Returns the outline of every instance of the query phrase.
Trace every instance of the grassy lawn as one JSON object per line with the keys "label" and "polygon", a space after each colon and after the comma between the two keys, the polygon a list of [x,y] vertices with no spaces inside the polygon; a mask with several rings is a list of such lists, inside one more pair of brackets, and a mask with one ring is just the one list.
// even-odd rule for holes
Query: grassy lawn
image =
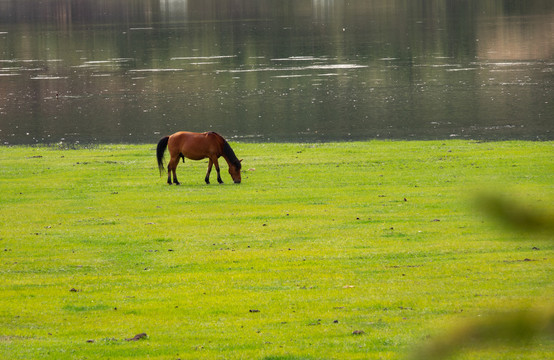
{"label": "grassy lawn", "polygon": [[[214,170],[211,185],[203,183],[208,162],[187,162],[176,169],[182,186],[168,186],[158,172],[153,145],[107,145],[69,150],[52,147],[0,147],[0,359],[402,359],[414,345],[443,334],[458,323],[507,309],[529,309],[552,305],[554,257],[552,234],[538,234],[508,230],[479,210],[479,194],[503,194],[512,202],[550,211],[554,200],[554,144],[550,142],[505,142],[483,143],[467,141],[394,142],[373,141],[354,143],[296,144],[261,144],[231,143],[238,157],[243,159],[243,184],[234,185],[222,160],[223,185],[216,185]],[[541,337],[521,346],[504,345],[465,352],[458,358],[507,359],[546,359],[554,350],[554,339]],[[125,341],[143,332],[146,336],[136,341]]]}

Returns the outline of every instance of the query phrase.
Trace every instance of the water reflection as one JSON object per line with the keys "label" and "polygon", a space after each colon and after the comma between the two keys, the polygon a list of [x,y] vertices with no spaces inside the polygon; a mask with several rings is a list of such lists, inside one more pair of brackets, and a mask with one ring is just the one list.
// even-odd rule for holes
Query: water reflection
{"label": "water reflection", "polygon": [[0,0],[0,142],[9,144],[45,142],[155,142],[161,135],[184,129],[197,131],[218,130],[228,137],[261,141],[314,141],[380,138],[425,139],[460,137],[482,139],[552,139],[552,73],[554,66],[551,25],[554,20],[554,1],[470,1],[300,0],[296,1],[244,0],[225,1],[201,0],[60,1]]}
{"label": "water reflection", "polygon": [[189,13],[188,8],[189,5],[187,0],[160,0],[160,6],[161,14],[162,18],[166,21],[173,21],[177,20],[180,21],[184,21],[188,20]]}

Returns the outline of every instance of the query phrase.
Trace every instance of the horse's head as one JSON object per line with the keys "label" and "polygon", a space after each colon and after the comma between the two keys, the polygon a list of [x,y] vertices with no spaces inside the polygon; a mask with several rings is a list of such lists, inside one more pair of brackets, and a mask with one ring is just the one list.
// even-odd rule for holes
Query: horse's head
{"label": "horse's head", "polygon": [[241,183],[241,163],[242,159],[235,164],[231,164],[233,165],[229,166],[229,173],[231,176],[234,182],[234,183],[239,184]]}

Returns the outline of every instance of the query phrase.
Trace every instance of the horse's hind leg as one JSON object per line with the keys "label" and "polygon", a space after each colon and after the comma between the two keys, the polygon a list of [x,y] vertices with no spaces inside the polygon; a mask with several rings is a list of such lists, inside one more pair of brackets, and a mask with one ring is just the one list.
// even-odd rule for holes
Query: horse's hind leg
{"label": "horse's hind leg", "polygon": [[170,186],[172,184],[171,179],[171,175],[173,175],[173,181],[176,185],[180,185],[180,184],[177,179],[176,172],[176,168],[178,164],[179,160],[179,157],[173,158],[173,156],[168,164],[168,178],[167,182]]}
{"label": "horse's hind leg", "polygon": [[178,166],[174,166],[172,170],[173,176],[173,181],[175,184],[176,185],[180,185],[179,181],[177,179],[176,172],[176,168]]}

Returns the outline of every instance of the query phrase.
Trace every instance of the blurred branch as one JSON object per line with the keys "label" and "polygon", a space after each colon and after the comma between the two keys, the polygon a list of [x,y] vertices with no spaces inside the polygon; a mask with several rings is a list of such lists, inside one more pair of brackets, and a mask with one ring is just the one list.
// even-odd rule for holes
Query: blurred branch
{"label": "blurred branch", "polygon": [[524,205],[504,196],[487,194],[481,193],[478,198],[478,206],[488,214],[496,218],[505,224],[513,228],[526,231],[554,233],[554,214],[546,210],[541,210]]}
{"label": "blurred branch", "polygon": [[[502,313],[471,321],[455,329],[424,344],[410,355],[409,359],[418,360],[435,360],[447,358],[462,350],[471,347],[483,347],[499,343],[504,345],[509,344],[520,345],[536,338],[544,336],[554,339],[554,307],[543,311],[518,311]],[[509,199],[505,196],[486,193],[481,193],[478,198],[478,205],[488,214],[495,217],[510,227],[520,230],[541,233],[554,234],[554,213],[550,210],[541,210],[517,203],[514,199]]]}
{"label": "blurred branch", "polygon": [[533,339],[543,336],[547,336],[554,339],[554,312],[552,308],[546,311],[524,311],[504,313],[469,322],[445,335],[432,340],[413,352],[409,358],[415,360],[435,360],[447,358],[468,347],[483,346],[491,345],[496,343],[520,345]]}

